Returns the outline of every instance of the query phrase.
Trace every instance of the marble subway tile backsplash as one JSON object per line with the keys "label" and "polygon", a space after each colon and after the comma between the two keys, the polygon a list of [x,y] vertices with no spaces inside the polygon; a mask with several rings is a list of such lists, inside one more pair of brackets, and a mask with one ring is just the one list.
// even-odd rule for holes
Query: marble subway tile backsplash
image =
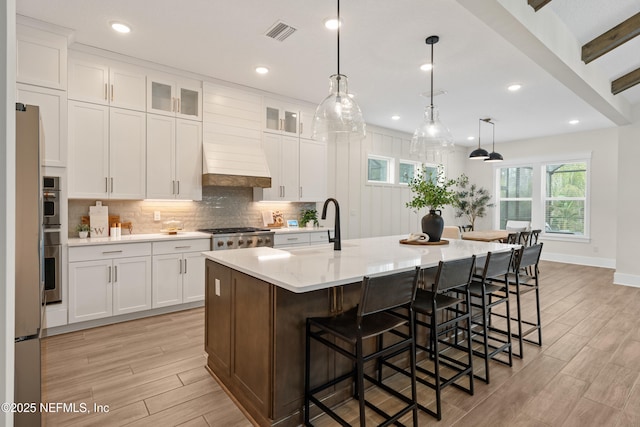
{"label": "marble subway tile backsplash", "polygon": [[[203,228],[234,227],[263,227],[262,212],[267,210],[283,212],[285,221],[289,219],[299,219],[301,209],[316,209],[316,203],[279,203],[253,202],[253,189],[238,187],[203,187],[203,201],[139,201],[117,200],[102,200],[103,206],[108,206],[109,215],[119,215],[122,222],[132,222],[133,234],[156,233],[160,232],[163,221],[175,219],[183,222],[186,231],[192,231]],[[94,206],[97,200],[75,199],[70,199],[68,204],[69,236],[76,237],[76,225],[80,223],[82,216],[89,216],[89,206]],[[154,211],[161,211],[161,221],[154,221]]]}

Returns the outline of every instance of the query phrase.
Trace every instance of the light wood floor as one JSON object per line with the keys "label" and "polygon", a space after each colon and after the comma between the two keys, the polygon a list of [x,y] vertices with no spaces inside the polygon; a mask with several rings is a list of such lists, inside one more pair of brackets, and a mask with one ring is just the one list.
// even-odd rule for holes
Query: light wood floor
{"label": "light wood floor", "polygon": [[[420,413],[420,426],[640,426],[640,289],[612,285],[613,270],[545,262],[541,266],[541,298],[544,346],[525,345],[523,361],[516,358],[512,369],[492,362],[490,386],[476,380],[474,397],[452,387],[443,391],[443,420],[439,422],[425,414]],[[203,308],[139,320],[47,338],[43,340],[43,402],[85,403],[91,411],[94,403],[109,406],[109,413],[58,413],[45,416],[46,426],[251,426],[249,422],[205,370]],[[358,409],[349,401],[339,411],[349,419],[356,419]],[[433,390],[421,389],[418,396],[424,404],[433,401]],[[325,415],[314,423],[320,427],[337,425]],[[523,303],[523,311],[533,310],[530,292]],[[383,407],[388,404],[383,395],[373,396]],[[379,422],[373,413],[370,420]]]}

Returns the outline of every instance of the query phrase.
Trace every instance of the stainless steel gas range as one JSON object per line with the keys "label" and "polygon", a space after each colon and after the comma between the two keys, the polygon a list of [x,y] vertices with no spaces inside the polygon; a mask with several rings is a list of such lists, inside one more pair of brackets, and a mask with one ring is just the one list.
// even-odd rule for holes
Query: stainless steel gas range
{"label": "stainless steel gas range", "polygon": [[255,247],[273,247],[274,237],[274,232],[268,229],[264,229],[249,227],[237,227],[233,228],[221,228],[201,229],[197,231],[213,234],[213,250],[220,250],[237,249]]}

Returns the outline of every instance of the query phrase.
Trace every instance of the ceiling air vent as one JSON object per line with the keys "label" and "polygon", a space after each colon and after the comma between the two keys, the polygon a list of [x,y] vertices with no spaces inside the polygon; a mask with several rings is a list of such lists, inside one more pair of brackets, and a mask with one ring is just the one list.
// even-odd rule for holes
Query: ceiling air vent
{"label": "ceiling air vent", "polygon": [[269,28],[265,34],[268,37],[279,41],[283,41],[293,34],[297,29],[281,21],[277,21],[273,26]]}

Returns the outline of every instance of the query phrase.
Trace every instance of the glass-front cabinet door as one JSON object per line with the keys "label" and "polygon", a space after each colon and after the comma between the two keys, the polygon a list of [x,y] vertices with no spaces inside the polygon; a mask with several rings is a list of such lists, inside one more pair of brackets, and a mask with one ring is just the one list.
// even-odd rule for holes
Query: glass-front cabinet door
{"label": "glass-front cabinet door", "polygon": [[172,84],[159,81],[150,81],[150,95],[151,99],[150,112],[158,113],[159,114],[174,115],[174,88]]}
{"label": "glass-front cabinet door", "polygon": [[147,97],[147,112],[152,113],[176,117],[194,120],[202,120],[202,115],[201,105],[202,93],[201,82],[195,80],[171,79],[171,76],[164,78],[158,78],[152,76],[148,78]]}
{"label": "glass-front cabinet door", "polygon": [[265,130],[270,132],[281,133],[289,135],[298,135],[299,131],[298,127],[299,119],[299,112],[297,107],[286,107],[282,105],[277,101],[265,99]]}

